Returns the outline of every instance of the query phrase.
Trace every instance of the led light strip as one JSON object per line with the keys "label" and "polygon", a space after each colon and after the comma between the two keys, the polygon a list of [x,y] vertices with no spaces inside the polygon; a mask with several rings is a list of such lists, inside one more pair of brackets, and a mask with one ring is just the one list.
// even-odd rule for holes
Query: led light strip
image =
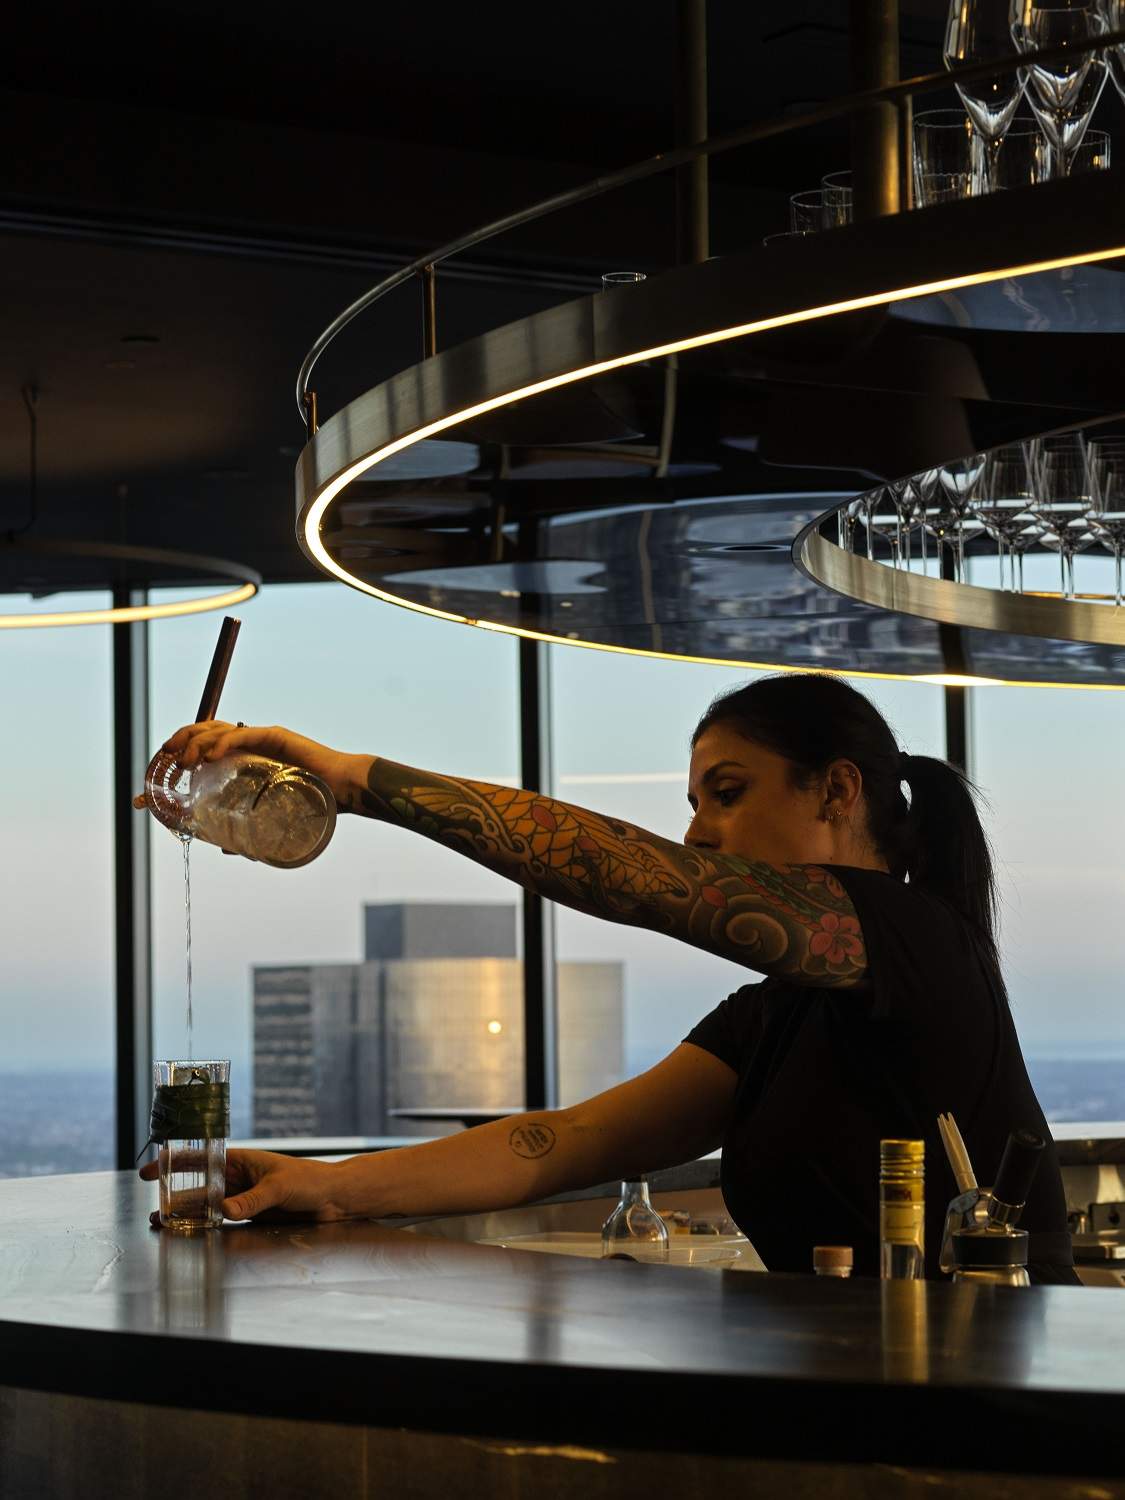
{"label": "led light strip", "polygon": [[871,680],[916,681],[949,686],[1010,686],[1072,688],[1099,691],[1120,691],[1125,685],[1096,683],[1077,684],[960,676],[956,674],[918,674],[834,669],[687,655],[587,641],[474,618],[420,604],[383,590],[349,573],[330,556],[320,537],[320,524],[329,505],[349,483],[387,458],[452,427],[551,390],[624,367],[759,333],[846,313],[1007,279],[1121,258],[1125,253],[1123,246],[951,277],[799,310],[662,344],[562,373],[475,404],[427,424],[352,463],[325,486],[310,505],[302,522],[305,548],[323,570],[374,598],[437,618],[526,639],[630,655],[749,670],[820,673]]}
{"label": "led light strip", "polygon": [[0,628],[43,628],[57,626],[128,623],[196,614],[236,606],[255,596],[259,590],[259,584],[249,582],[233,590],[199,599],[158,604],[113,607],[97,610],[43,613],[0,614]]}

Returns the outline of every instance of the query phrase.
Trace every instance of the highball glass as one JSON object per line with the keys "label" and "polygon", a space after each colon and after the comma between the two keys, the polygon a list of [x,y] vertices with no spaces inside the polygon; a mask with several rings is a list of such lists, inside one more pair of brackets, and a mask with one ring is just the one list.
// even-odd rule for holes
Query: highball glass
{"label": "highball glass", "polygon": [[916,114],[913,121],[913,161],[915,205],[919,207],[965,198],[977,192],[983,179],[982,146],[967,115],[962,110],[932,110]]}
{"label": "highball glass", "polygon": [[790,231],[797,233],[816,233],[827,227],[824,193],[822,189],[814,189],[793,194],[790,198]]}
{"label": "highball glass", "polygon": [[[227,1138],[225,1134],[220,1137],[197,1136],[167,1139],[159,1144],[159,1209],[161,1226],[169,1229],[188,1232],[219,1227],[222,1222],[221,1204],[224,1198]],[[228,1060],[157,1060],[153,1065],[154,1090],[202,1085],[229,1085],[230,1065]]]}

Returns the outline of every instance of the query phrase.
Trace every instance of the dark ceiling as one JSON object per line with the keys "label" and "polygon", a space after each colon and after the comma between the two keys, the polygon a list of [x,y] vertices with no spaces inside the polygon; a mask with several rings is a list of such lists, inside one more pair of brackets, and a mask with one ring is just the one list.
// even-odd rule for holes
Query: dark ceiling
{"label": "dark ceiling", "polygon": [[[494,217],[670,146],[674,137],[675,0],[630,7],[398,7],[328,3],[315,8],[159,0],[110,8],[45,3],[7,14],[0,58],[0,269],[5,323],[0,348],[0,530],[19,529],[27,520],[28,427],[19,389],[33,382],[39,394],[40,511],[33,532],[223,551],[277,579],[313,576],[293,540],[292,466],[303,437],[291,390],[304,349],[339,309],[401,261]],[[441,278],[438,338],[446,345],[597,285],[600,270],[625,265],[658,269],[672,258],[672,188],[663,178],[501,240]],[[800,0],[771,5],[710,3],[709,90],[713,133],[803,108],[848,90],[847,4]],[[837,125],[721,158],[713,171],[714,249],[737,248],[784,224],[786,195],[848,161],[846,126]],[[324,414],[420,355],[419,294],[405,287],[335,345],[316,378]],[[939,66],[943,0],[902,4],[902,73],[932,72]]]}

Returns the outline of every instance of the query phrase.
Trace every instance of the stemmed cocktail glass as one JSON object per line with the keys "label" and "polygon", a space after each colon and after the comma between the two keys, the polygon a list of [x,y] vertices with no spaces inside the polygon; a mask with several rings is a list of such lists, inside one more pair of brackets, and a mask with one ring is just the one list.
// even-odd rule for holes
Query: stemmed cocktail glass
{"label": "stemmed cocktail glass", "polygon": [[[1009,15],[1009,0],[951,0],[946,29],[943,55],[946,66],[951,69],[992,59],[1013,58],[1015,53]],[[1025,80],[1021,70],[1012,69],[984,78],[954,85],[983,147],[980,163],[986,192],[993,190],[993,176],[998,150],[1015,114],[1024,90]]]}
{"label": "stemmed cocktail glass", "polygon": [[890,486],[881,486],[866,497],[866,506],[863,516],[868,536],[868,559],[875,560],[875,537],[881,537],[887,544],[891,553],[892,565],[899,568],[902,551],[902,521]]}
{"label": "stemmed cocktail glass", "polygon": [[1093,505],[1088,518],[1094,538],[1113,554],[1115,567],[1115,605],[1119,607],[1123,604],[1122,585],[1122,554],[1125,547],[1125,437],[1119,437],[1091,440],[1086,445]]}
{"label": "stemmed cocktail glass", "polygon": [[1088,519],[1094,506],[1084,439],[1078,432],[1034,440],[1028,448],[1034,512],[1045,527],[1040,539],[1045,547],[1060,553],[1061,593],[1067,600],[1074,597],[1074,556],[1093,543],[1094,536]]}
{"label": "stemmed cocktail glass", "polygon": [[1038,539],[1040,528],[1036,521],[1032,488],[1025,449],[1019,443],[1002,446],[988,453],[971,503],[971,509],[988,534],[997,542],[1001,587],[1004,587],[1004,565],[1006,552],[1010,562],[1011,588],[1020,593],[1023,587],[1022,565],[1024,552]]}
{"label": "stemmed cocktail glass", "polygon": [[964,578],[964,550],[966,535],[971,538],[982,530],[981,522],[972,514],[972,499],[983,469],[986,455],[981,452],[939,467],[938,505],[931,523],[931,530],[942,538],[953,537],[954,555],[954,581],[961,582]]}
{"label": "stemmed cocktail glass", "polygon": [[[1096,52],[1088,51],[1055,63],[1036,63],[1021,71],[1025,77],[1027,98],[1052,148],[1055,176],[1067,176],[1106,80],[1106,63]],[[1010,0],[1011,35],[1018,50],[1023,53],[1067,47],[1096,38],[1108,30],[1100,0],[1055,0],[1041,5],[1037,0]]]}

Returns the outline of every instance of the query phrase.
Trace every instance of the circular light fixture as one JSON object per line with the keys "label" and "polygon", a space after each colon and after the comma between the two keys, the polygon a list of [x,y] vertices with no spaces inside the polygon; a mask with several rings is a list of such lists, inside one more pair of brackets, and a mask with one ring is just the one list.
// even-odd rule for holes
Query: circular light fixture
{"label": "circular light fixture", "polygon": [[91,559],[147,565],[161,569],[174,568],[193,578],[201,574],[239,581],[236,586],[201,598],[164,603],[109,607],[104,609],[0,614],[0,629],[20,629],[92,624],[119,624],[183,616],[234,607],[252,598],[259,591],[262,581],[259,572],[232,561],[176,550],[100,542],[22,539],[0,544],[0,560],[16,555],[48,559]]}
{"label": "circular light fixture", "polygon": [[503,1031],[503,1026],[500,1021],[494,1019],[487,1022],[487,1029],[490,1034],[497,1035]]}
{"label": "circular light fixture", "polygon": [[[466,609],[444,608],[365,577],[355,564],[368,550],[354,542],[331,543],[348,529],[339,519],[351,502],[353,483],[392,458],[462,426],[470,439],[489,414],[508,411],[535,397],[624,369],[743,339],[747,360],[754,359],[754,337],[880,307],[906,311],[916,299],[1125,257],[1125,195],[1109,193],[1098,175],[890,216],[786,242],[784,257],[772,246],[675,270],[625,289],[599,293],[549,310],[432,357],[359,397],[314,432],[297,465],[298,538],[304,551],[320,569],[373,597],[442,618],[514,636],[635,654],[765,670],[835,670],[859,677],[936,681],[1040,682],[1013,675],[954,670],[869,671],[856,667],[757,658],[743,650],[727,655],[632,646],[513,622],[482,592]],[[804,532],[806,575],[826,584],[815,523]],[[851,596],[893,611],[890,583]],[[1048,610],[1034,634],[1052,634],[1052,601],[1024,598],[1030,620],[1038,603]],[[1088,641],[1122,642],[1103,619]],[[969,622],[980,629],[1014,628],[990,625],[986,611],[977,610]],[[939,621],[927,598],[914,613]],[[512,596],[508,582],[493,597],[498,606]],[[1119,687],[1105,681],[1064,685]]]}
{"label": "circular light fixture", "polygon": [[[104,577],[88,578],[80,565],[89,561],[116,563],[114,582],[131,590],[152,586],[147,577],[126,577],[127,566],[141,564],[160,573],[175,569],[172,579],[161,578],[166,585],[192,586],[200,575],[242,580],[237,586],[202,598],[159,604],[116,605],[102,609],[0,614],[0,629],[46,628],[90,624],[120,624],[195,614],[236,606],[253,597],[261,587],[261,575],[255,570],[229,560],[172,549],[146,547],[130,544],[28,536],[38,519],[38,389],[29,382],[20,389],[29,420],[29,519],[20,529],[9,531],[0,542],[0,593],[30,593],[40,597],[85,586],[101,590],[107,586]],[[49,568],[12,567],[28,557],[54,563],[54,579]],[[154,337],[142,335],[122,342],[158,342]],[[127,486],[118,488],[119,499],[125,499]]]}
{"label": "circular light fixture", "polygon": [[823,518],[805,528],[794,545],[794,560],[807,577],[837,593],[870,606],[954,626],[1081,643],[1125,646],[1125,612],[1081,598],[1069,600],[1058,595],[1038,592],[1012,593],[998,589],[930,577],[850,553],[819,533]]}

